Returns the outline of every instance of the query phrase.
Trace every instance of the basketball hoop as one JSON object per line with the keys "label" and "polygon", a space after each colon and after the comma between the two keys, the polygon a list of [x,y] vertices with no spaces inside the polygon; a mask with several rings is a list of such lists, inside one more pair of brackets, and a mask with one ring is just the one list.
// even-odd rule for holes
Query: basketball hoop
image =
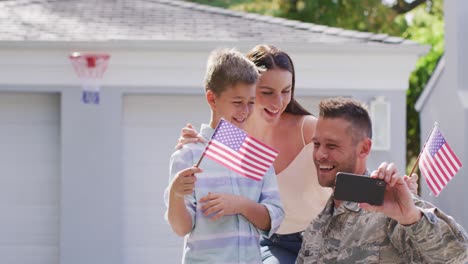
{"label": "basketball hoop", "polygon": [[107,68],[110,55],[103,53],[85,53],[73,52],[69,57],[74,67],[75,71],[77,75],[81,81],[83,90],[82,99],[83,102],[89,104],[99,104],[100,100],[99,92],[100,90],[100,82]]}

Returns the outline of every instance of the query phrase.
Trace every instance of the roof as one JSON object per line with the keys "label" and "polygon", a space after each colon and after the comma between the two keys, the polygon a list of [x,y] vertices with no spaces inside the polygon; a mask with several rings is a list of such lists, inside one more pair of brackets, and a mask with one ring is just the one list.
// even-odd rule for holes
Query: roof
{"label": "roof", "polygon": [[208,41],[235,41],[317,43],[366,43],[380,45],[392,44],[404,45],[417,43],[407,40],[382,34],[376,34],[353,31],[267,16],[230,10],[176,0],[6,0],[0,1],[0,41],[97,41],[120,40],[153,40]]}
{"label": "roof", "polygon": [[437,64],[436,67],[431,75],[428,82],[424,88],[423,91],[416,101],[415,107],[416,111],[421,112],[427,100],[429,99],[430,95],[435,88],[437,84],[439,79],[444,71],[445,67],[445,55],[442,55]]}

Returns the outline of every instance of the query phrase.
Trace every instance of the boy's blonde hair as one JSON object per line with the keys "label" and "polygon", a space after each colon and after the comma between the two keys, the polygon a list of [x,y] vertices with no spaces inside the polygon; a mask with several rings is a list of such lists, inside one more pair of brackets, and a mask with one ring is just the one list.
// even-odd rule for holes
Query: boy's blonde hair
{"label": "boy's blonde hair", "polygon": [[207,63],[207,68],[205,76],[205,90],[211,90],[214,94],[219,95],[227,88],[235,85],[239,83],[250,84],[255,84],[259,77],[259,71],[255,64],[248,59],[241,53],[234,49],[217,49],[210,53]]}

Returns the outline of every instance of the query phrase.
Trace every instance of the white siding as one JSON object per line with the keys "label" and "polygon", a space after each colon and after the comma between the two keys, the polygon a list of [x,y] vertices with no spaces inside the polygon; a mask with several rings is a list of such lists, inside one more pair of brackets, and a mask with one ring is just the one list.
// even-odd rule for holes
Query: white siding
{"label": "white siding", "polygon": [[124,96],[123,116],[124,198],[124,264],[180,263],[182,252],[183,241],[174,234],[164,218],[165,206],[163,200],[163,193],[168,183],[169,169],[169,158],[173,151],[181,129],[187,122],[191,122],[199,128],[200,123],[209,121],[209,110],[203,96],[163,95],[147,95],[143,96]]}
{"label": "white siding", "polygon": [[59,146],[60,139],[59,130],[59,96],[54,94],[0,93],[0,238],[0,263],[17,264],[51,264],[58,263],[59,252],[58,248],[59,210]]}

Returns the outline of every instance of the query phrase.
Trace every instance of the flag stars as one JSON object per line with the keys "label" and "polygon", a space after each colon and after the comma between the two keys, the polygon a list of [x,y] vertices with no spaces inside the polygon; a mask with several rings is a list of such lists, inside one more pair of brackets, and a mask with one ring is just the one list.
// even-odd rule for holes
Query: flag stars
{"label": "flag stars", "polygon": [[235,151],[239,150],[243,142],[247,135],[245,132],[226,121],[225,120],[221,120],[217,130],[213,136],[213,138],[219,141],[228,146],[232,149],[237,150]]}
{"label": "flag stars", "polygon": [[432,136],[429,140],[429,152],[433,157],[442,146],[445,142],[445,140],[441,133],[437,130]]}

